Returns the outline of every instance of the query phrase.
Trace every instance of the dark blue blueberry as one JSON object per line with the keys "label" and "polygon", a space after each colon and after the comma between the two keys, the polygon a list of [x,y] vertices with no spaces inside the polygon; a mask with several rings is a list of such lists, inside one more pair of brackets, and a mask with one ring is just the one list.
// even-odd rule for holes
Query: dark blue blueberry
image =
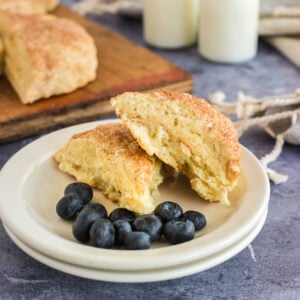
{"label": "dark blue blueberry", "polygon": [[151,242],[153,242],[159,239],[161,235],[163,225],[162,222],[159,217],[158,217],[154,215],[147,214],[149,215],[142,215],[137,217],[134,221],[132,225],[134,231],[141,231],[147,233],[150,237]]}
{"label": "dark blue blueberry", "polygon": [[124,236],[132,231],[132,228],[129,222],[125,220],[120,219],[115,221],[114,220],[113,224],[115,228],[115,245],[118,246],[122,246],[124,241]]}
{"label": "dark blue blueberry", "polygon": [[68,185],[66,187],[64,191],[64,193],[65,195],[69,193],[77,193],[80,197],[82,200],[84,205],[91,201],[91,200],[93,197],[93,191],[92,187],[85,183],[80,182],[76,182]]}
{"label": "dark blue blueberry", "polygon": [[56,211],[58,215],[62,218],[66,220],[69,220],[74,218],[77,212],[81,210],[83,206],[83,202],[81,198],[75,193],[69,193],[60,199],[56,206]]}
{"label": "dark blue blueberry", "polygon": [[126,234],[124,238],[124,245],[126,249],[131,250],[136,250],[149,249],[151,246],[151,242],[150,237],[147,233],[143,232],[141,232],[133,231],[133,232]]}
{"label": "dark blue blueberry", "polygon": [[113,222],[119,219],[125,220],[131,223],[133,222],[135,218],[135,214],[131,211],[125,208],[117,208],[112,211],[109,216],[109,219]]}
{"label": "dark blue blueberry", "polygon": [[100,206],[101,208],[101,204],[97,203],[89,203],[88,205],[83,208],[77,217],[75,222],[73,224],[72,231],[74,236],[78,241],[83,242],[87,242],[90,240],[89,231],[92,225],[97,219],[105,217],[104,216],[104,214],[103,209],[99,209]]}
{"label": "dark blue blueberry", "polygon": [[183,213],[183,211],[179,204],[178,204],[174,202],[166,201],[167,202],[160,203],[155,209],[155,215],[156,215],[161,219],[163,223],[165,223],[173,219],[175,219],[181,217]]}
{"label": "dark blue blueberry", "polygon": [[105,207],[101,204],[99,203],[91,202],[87,204],[86,204],[83,209],[84,210],[93,211],[99,213],[100,217],[103,218],[107,218],[107,211]]}
{"label": "dark blue blueberry", "polygon": [[113,225],[110,220],[104,218],[100,218],[95,221],[92,225],[89,232],[90,236],[90,239],[93,246],[101,248],[110,248],[114,245],[115,239],[115,230]]}
{"label": "dark blue blueberry", "polygon": [[195,227],[193,223],[191,221],[183,219],[178,219],[180,220],[173,219],[166,223],[163,228],[163,233],[165,238],[168,243],[173,244],[177,244],[185,242],[193,239],[195,234]]}
{"label": "dark blue blueberry", "polygon": [[190,211],[186,211],[183,215],[183,218],[188,220],[192,221],[195,227],[195,230],[198,231],[202,229],[206,226],[206,219],[204,215],[199,212],[191,210],[188,210]]}

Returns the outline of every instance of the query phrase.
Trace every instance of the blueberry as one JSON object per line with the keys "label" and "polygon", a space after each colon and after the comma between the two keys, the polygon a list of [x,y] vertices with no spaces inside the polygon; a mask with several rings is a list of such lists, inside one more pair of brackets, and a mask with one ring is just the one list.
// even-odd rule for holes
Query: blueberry
{"label": "blueberry", "polygon": [[65,195],[69,193],[77,193],[80,197],[82,200],[84,205],[91,201],[91,200],[93,197],[93,191],[92,187],[85,183],[81,182],[74,182],[76,183],[72,183],[66,186],[64,193]]}
{"label": "blueberry", "polygon": [[189,220],[193,222],[195,227],[195,230],[198,231],[202,229],[206,226],[206,219],[204,215],[199,212],[191,210],[188,210],[190,211],[186,211],[183,215],[183,218]]}
{"label": "blueberry", "polygon": [[58,215],[62,218],[66,220],[69,220],[75,217],[76,213],[81,210],[83,206],[83,202],[81,198],[75,193],[69,193],[60,199],[56,206],[56,211]]}
{"label": "blueberry", "polygon": [[163,228],[163,233],[166,240],[168,242],[171,244],[177,244],[185,242],[193,239],[195,234],[195,228],[194,224],[190,220],[180,219],[179,220],[173,219],[166,223]]}
{"label": "blueberry", "polygon": [[120,219],[113,222],[113,223],[115,230],[115,245],[118,246],[122,246],[124,241],[124,236],[132,231],[132,228],[129,222],[125,220]]}
{"label": "blueberry", "polygon": [[159,239],[161,235],[163,225],[159,217],[153,215],[147,214],[149,215],[142,215],[136,218],[132,224],[134,232],[135,231],[141,231],[147,233],[150,237],[151,242],[153,242]]}
{"label": "blueberry", "polygon": [[[90,240],[89,231],[92,225],[97,219],[105,217],[103,210],[104,209],[99,209],[102,205],[98,203],[89,203],[89,205],[85,206],[81,211],[77,217],[75,222],[73,223],[72,230],[74,236],[78,241],[83,242],[87,242]],[[106,213],[106,209],[105,212]]]}
{"label": "blueberry", "polygon": [[113,222],[119,219],[125,220],[131,223],[133,222],[135,218],[135,214],[131,211],[125,208],[117,208],[110,213],[109,218],[112,222]]}
{"label": "blueberry", "polygon": [[86,210],[90,211],[94,211],[98,213],[99,213],[100,217],[103,218],[107,218],[107,211],[105,207],[101,204],[99,203],[91,202],[87,204],[86,204],[83,209]]}
{"label": "blueberry", "polygon": [[113,225],[110,220],[103,218],[101,218],[96,220],[93,224],[90,229],[90,239],[93,246],[101,248],[110,248],[114,245],[115,237],[115,230]]}
{"label": "blueberry", "polygon": [[161,219],[163,223],[165,223],[173,219],[174,219],[178,218],[182,216],[183,212],[182,208],[176,203],[168,201],[161,203],[155,208],[155,215],[157,215]]}
{"label": "blueberry", "polygon": [[134,231],[133,232],[126,234],[124,238],[124,245],[126,249],[131,250],[136,250],[149,249],[151,245],[150,237],[147,233],[143,232],[140,232]]}

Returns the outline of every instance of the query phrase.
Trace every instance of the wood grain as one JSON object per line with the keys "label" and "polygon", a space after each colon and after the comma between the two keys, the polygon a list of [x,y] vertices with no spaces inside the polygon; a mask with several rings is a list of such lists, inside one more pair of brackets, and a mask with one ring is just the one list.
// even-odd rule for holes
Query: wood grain
{"label": "wood grain", "polygon": [[6,78],[2,76],[0,80],[0,143],[65,126],[114,114],[113,108],[109,105],[109,99],[114,96],[125,91],[145,91],[154,90],[162,87],[177,91],[190,92],[193,87],[192,76],[178,67],[148,50],[138,46],[127,39],[113,32],[98,24],[80,16],[61,5],[53,13],[58,16],[72,19],[84,26],[95,40],[98,51],[99,66],[97,72],[97,79],[85,87],[68,94],[48,98],[29,105],[22,104]]}

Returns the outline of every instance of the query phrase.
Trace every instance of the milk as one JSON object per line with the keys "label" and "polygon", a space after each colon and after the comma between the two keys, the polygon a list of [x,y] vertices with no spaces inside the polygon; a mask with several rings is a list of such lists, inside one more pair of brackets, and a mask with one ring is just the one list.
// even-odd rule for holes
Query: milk
{"label": "milk", "polygon": [[143,18],[144,34],[144,38],[147,43],[153,46],[161,48],[174,49],[191,45],[195,43],[197,38],[199,4],[199,0],[144,0],[144,13]]}
{"label": "milk", "polygon": [[230,63],[237,63],[249,60],[255,56],[257,51],[258,30],[259,0],[201,0],[200,2],[199,51],[202,56],[212,61]]}

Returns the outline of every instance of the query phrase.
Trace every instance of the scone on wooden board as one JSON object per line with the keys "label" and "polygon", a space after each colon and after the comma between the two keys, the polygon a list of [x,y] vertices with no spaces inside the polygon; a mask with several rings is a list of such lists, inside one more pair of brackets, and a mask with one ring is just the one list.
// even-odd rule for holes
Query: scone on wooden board
{"label": "scone on wooden board", "polygon": [[138,144],[134,139],[124,124],[118,123],[111,123],[100,125],[94,129],[74,135],[63,148],[59,150],[54,156],[55,161],[57,161],[60,169],[65,172],[72,175],[79,181],[87,183],[101,190],[110,200],[119,202],[120,207],[126,208],[139,214],[151,213],[154,209],[154,202],[152,196],[157,190],[157,186],[164,180],[161,172],[162,162],[154,157],[150,157]]}
{"label": "scone on wooden board", "polygon": [[47,98],[53,95],[57,95],[67,93],[85,85],[96,78],[97,60],[97,51],[93,39],[82,26],[71,20],[63,18],[58,18],[52,15],[40,15],[32,16],[18,15],[7,13],[0,11],[0,32],[4,45],[5,50],[4,61],[4,72],[17,93],[21,101],[25,104],[32,103],[42,98]]}
{"label": "scone on wooden board", "polygon": [[[58,6],[59,2],[59,0],[0,0],[0,11],[8,12],[13,13],[29,15],[41,14],[45,14],[53,10]],[[3,69],[4,65],[3,66],[4,58],[4,46],[1,37],[0,38],[0,75],[4,74],[3,73]]]}
{"label": "scone on wooden board", "polygon": [[59,0],[0,0],[0,10],[9,12],[13,13],[24,14],[32,15],[33,14],[45,14],[45,13],[53,10],[58,6],[59,2]]}
{"label": "scone on wooden board", "polygon": [[161,91],[147,93],[127,92],[112,98],[111,103],[115,109],[116,113],[128,127],[142,148],[150,155],[155,155],[164,162],[187,176],[190,180],[192,188],[203,198],[210,201],[218,201],[229,204],[228,193],[236,184],[240,171],[241,149],[235,129],[231,121],[203,99],[197,98],[189,94],[160,90]]}

